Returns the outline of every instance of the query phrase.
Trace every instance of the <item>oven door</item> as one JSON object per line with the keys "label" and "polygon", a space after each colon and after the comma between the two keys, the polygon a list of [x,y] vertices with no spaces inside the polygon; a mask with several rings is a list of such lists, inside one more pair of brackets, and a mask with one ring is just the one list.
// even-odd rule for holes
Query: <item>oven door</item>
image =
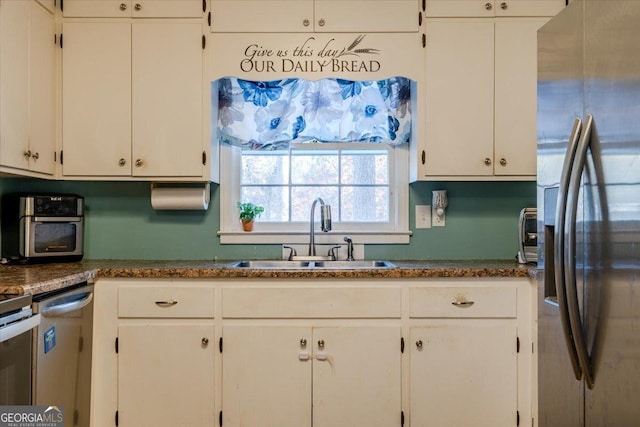
{"label": "oven door", "polygon": [[23,225],[24,234],[21,239],[21,253],[25,258],[56,257],[76,257],[81,258],[83,254],[83,217],[24,217],[21,221]]}
{"label": "oven door", "polygon": [[35,315],[19,321],[0,327],[0,406],[31,405],[32,341],[33,330],[40,324],[40,315]]}

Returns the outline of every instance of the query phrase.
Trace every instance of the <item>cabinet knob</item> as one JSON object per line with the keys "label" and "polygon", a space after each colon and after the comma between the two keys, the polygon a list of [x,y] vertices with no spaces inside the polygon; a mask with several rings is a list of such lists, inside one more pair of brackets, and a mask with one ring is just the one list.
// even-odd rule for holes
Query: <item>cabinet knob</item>
{"label": "cabinet knob", "polygon": [[507,160],[505,158],[501,158],[499,162],[501,166],[506,166],[507,164]]}
{"label": "cabinet knob", "polygon": [[28,158],[32,157],[30,156],[32,155],[30,150],[28,150],[23,153],[24,157],[28,159]]}
{"label": "cabinet knob", "polygon": [[209,342],[208,338],[204,337],[203,339],[202,337],[202,345],[206,347],[207,346]]}
{"label": "cabinet knob", "polygon": [[502,2],[500,5],[501,9],[505,10],[509,7],[508,6],[506,2]]}
{"label": "cabinet knob", "polygon": [[325,25],[325,21],[324,19],[320,19],[318,22],[318,25],[322,27]]}
{"label": "cabinet knob", "polygon": [[323,347],[324,349],[325,342],[324,344],[324,340],[319,340],[318,343],[318,347],[322,349]]}
{"label": "cabinet knob", "polygon": [[134,7],[134,8],[136,11],[140,11],[142,7],[140,3],[136,3]]}
{"label": "cabinet knob", "polygon": [[121,11],[125,11],[127,9],[127,5],[125,3],[121,3],[119,7]]}
{"label": "cabinet knob", "polygon": [[422,340],[418,340],[417,342],[416,340],[416,346],[417,348],[421,348],[423,347],[423,343]]}
{"label": "cabinet knob", "polygon": [[486,3],[485,4],[485,9],[487,10],[491,10],[493,6],[492,3],[488,2]]}
{"label": "cabinet knob", "polygon": [[486,166],[490,166],[492,163],[491,159],[487,157],[487,158],[484,159],[484,163]]}
{"label": "cabinet knob", "polygon": [[304,19],[303,22],[303,26],[308,27],[310,24],[310,20],[308,19]]}
{"label": "cabinet knob", "polygon": [[126,165],[126,160],[124,158],[120,158],[118,163],[120,167],[121,166],[122,167]]}
{"label": "cabinet knob", "polygon": [[135,162],[135,166],[137,167],[141,167],[143,165],[143,161],[141,159],[137,159]]}
{"label": "cabinet knob", "polygon": [[307,344],[307,340],[303,338],[304,339],[300,339],[300,346],[304,348]]}
{"label": "cabinet knob", "polygon": [[38,160],[39,158],[39,153],[37,152],[33,154],[32,155],[32,159],[34,160]]}

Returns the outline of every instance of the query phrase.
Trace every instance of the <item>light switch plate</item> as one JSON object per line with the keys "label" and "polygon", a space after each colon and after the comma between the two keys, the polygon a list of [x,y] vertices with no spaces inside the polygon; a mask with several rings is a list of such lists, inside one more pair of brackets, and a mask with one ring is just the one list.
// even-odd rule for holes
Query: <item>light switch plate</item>
{"label": "light switch plate", "polygon": [[415,229],[426,229],[431,228],[431,205],[415,205]]}

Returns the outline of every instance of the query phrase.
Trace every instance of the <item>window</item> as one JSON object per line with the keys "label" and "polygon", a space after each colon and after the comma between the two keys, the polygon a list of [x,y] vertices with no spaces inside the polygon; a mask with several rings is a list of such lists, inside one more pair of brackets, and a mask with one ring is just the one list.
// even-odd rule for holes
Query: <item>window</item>
{"label": "window", "polygon": [[[332,232],[316,237],[332,242],[346,233],[353,234],[360,243],[407,243],[409,238],[408,219],[408,147],[406,143],[411,134],[410,110],[384,93],[398,90],[398,85],[388,81],[356,83],[331,79],[310,84],[292,84],[291,80],[248,84],[240,81],[235,91],[226,78],[219,85],[218,105],[212,110],[219,111],[217,137],[221,142],[221,243],[308,243],[310,211],[313,200],[319,197],[332,209]],[[251,234],[242,232],[235,207],[239,201],[253,203],[266,207]],[[312,98],[316,105],[330,106],[331,112],[317,110],[309,115],[305,103]],[[332,85],[338,89],[330,101],[318,101],[318,97],[324,97]],[[283,96],[288,90],[300,96],[296,99]],[[312,96],[303,89],[310,87],[317,92]],[[346,103],[340,107],[340,99]]]}

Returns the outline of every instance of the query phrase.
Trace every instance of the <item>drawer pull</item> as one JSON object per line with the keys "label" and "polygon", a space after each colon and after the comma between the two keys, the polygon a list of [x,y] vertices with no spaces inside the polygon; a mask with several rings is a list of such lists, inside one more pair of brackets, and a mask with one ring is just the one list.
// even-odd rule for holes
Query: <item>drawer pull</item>
{"label": "drawer pull", "polygon": [[455,301],[451,303],[453,305],[460,308],[466,308],[472,306],[474,303],[474,301]]}
{"label": "drawer pull", "polygon": [[170,307],[175,305],[179,302],[173,300],[170,300],[166,301],[157,301],[154,303],[160,307]]}

